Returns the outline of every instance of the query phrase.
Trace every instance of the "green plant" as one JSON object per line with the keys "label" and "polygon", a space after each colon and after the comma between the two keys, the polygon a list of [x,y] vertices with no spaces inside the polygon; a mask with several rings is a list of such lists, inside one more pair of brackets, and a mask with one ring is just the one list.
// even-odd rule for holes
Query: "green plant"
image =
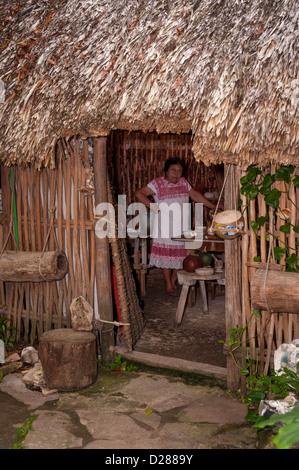
{"label": "green plant", "polygon": [[33,421],[37,420],[37,415],[32,415],[28,418],[27,418],[24,424],[21,428],[17,428],[17,434],[13,437],[17,439],[16,440],[15,444],[13,444],[12,449],[21,449],[22,444],[32,426]]}
{"label": "green plant", "polygon": [[[272,414],[268,419],[262,416],[255,422],[254,427],[257,431],[269,427],[273,429],[275,434],[272,440],[275,445],[278,449],[288,449],[294,445],[299,443],[299,405],[296,405],[293,410],[289,412],[282,415],[280,414]],[[275,429],[279,424],[278,431],[275,430]]]}
{"label": "green plant", "polygon": [[138,368],[133,365],[129,364],[125,361],[123,361],[120,354],[115,357],[113,362],[111,362],[108,364],[111,370],[114,371],[125,371],[130,372],[137,369]]}
{"label": "green plant", "polygon": [[[245,350],[243,346],[248,338],[244,338],[244,334],[247,333],[249,323],[253,316],[261,317],[260,311],[254,310],[245,327],[240,327],[237,325],[228,331],[230,336],[226,345],[228,347],[228,351],[237,367],[239,367],[241,375],[245,376],[246,384],[246,397],[243,398],[244,403],[248,405],[256,405],[262,400],[272,396],[276,399],[280,398],[284,398],[288,395],[290,391],[295,391],[299,396],[299,362],[297,365],[297,374],[293,371],[285,367],[280,373],[271,370],[269,376],[258,372],[257,362],[248,356],[245,357],[245,364],[243,365],[238,364],[236,357],[236,352],[239,348]],[[218,342],[224,343],[223,339]],[[252,418],[255,416],[252,413]]]}
{"label": "green plant", "polygon": [[[239,365],[236,359],[235,354],[236,351],[241,348],[242,349],[243,344],[246,344],[246,337],[244,341],[244,334],[247,334],[248,330],[248,326],[253,316],[262,317],[259,311],[253,308],[252,314],[246,324],[244,328],[236,324],[235,327],[228,330],[229,336],[227,343],[223,340],[219,340],[219,343],[222,343],[226,345],[228,349],[228,353],[230,354],[232,358],[235,363],[240,369],[241,374],[246,375],[249,373],[248,366],[252,366],[249,360],[247,360],[246,367],[244,370],[241,365]],[[245,352],[245,347],[244,350]]]}
{"label": "green plant", "polygon": [[8,326],[8,321],[9,323],[10,319],[6,317],[0,317],[0,338],[4,343],[5,348],[6,350],[7,346],[13,347],[13,342],[14,338],[13,337],[10,333],[14,330],[16,330],[16,328],[12,326]]}
{"label": "green plant", "polygon": [[[282,371],[271,371],[269,375],[265,376],[262,374],[251,374],[247,377],[247,381],[249,392],[246,397],[246,402],[248,405],[257,403],[267,398],[282,399],[288,396],[291,391],[295,392],[298,396],[299,392],[299,375],[285,367]],[[297,365],[297,372],[299,373],[299,362]]]}
{"label": "green plant", "polygon": [[[273,249],[275,259],[279,261],[284,257],[286,271],[299,272],[298,259],[296,252],[298,241],[295,246],[289,246],[287,239],[282,239],[270,231],[268,226],[269,216],[269,206],[276,210],[284,222],[279,229],[283,234],[288,234],[292,231],[299,234],[299,224],[295,225],[290,221],[285,207],[281,207],[280,199],[283,192],[286,196],[287,200],[294,206],[297,211],[299,210],[295,201],[291,198],[290,193],[291,187],[299,188],[299,175],[294,175],[295,166],[283,166],[278,169],[272,175],[267,169],[263,170],[254,166],[249,168],[246,174],[240,179],[241,187],[240,191],[242,195],[246,196],[250,201],[254,200],[259,194],[263,196],[266,204],[267,211],[265,215],[261,216],[256,220],[250,220],[249,205],[247,204],[248,210],[251,227],[257,236],[261,227],[266,226],[266,240],[269,240],[271,236],[275,239],[279,240],[280,244]],[[280,190],[272,186],[278,181],[283,182],[284,187],[284,191]],[[241,199],[238,206],[242,206],[243,202]],[[259,261],[258,257],[255,261]]]}

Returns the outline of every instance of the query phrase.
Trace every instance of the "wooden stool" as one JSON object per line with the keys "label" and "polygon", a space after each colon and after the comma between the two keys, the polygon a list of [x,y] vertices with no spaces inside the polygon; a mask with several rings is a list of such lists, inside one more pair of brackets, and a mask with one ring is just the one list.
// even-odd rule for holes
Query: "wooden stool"
{"label": "wooden stool", "polygon": [[178,271],[178,280],[179,284],[182,284],[182,288],[178,305],[176,313],[176,324],[180,325],[182,320],[185,308],[186,301],[190,286],[194,286],[198,280],[199,282],[200,289],[203,302],[203,313],[205,314],[209,313],[205,282],[211,280],[217,280],[223,277],[223,273],[216,273],[211,275],[192,273],[182,270]]}
{"label": "wooden stool", "polygon": [[85,331],[77,331],[67,328],[49,330],[40,336],[39,355],[46,384],[49,389],[56,389],[60,391],[73,391],[85,388],[93,384],[97,377],[96,337],[93,333]]}

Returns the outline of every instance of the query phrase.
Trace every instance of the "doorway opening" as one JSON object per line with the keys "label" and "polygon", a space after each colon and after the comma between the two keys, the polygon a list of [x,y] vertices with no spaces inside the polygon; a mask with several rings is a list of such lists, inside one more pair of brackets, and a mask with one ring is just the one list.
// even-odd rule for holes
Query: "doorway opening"
{"label": "doorway opening", "polygon": [[[150,237],[146,242],[146,267],[139,261],[140,270],[136,261],[135,239],[127,239],[127,245],[146,322],[143,334],[134,347],[135,351],[180,359],[223,367],[227,366],[223,350],[223,346],[219,341],[225,339],[225,286],[213,281],[205,283],[207,294],[209,312],[204,314],[202,299],[198,285],[190,291],[182,321],[179,327],[174,320],[180,297],[181,289],[180,285],[176,292],[168,295],[165,291],[162,270],[148,265],[151,243]],[[196,162],[192,153],[191,134],[164,134],[115,131],[110,134],[108,149],[108,162],[110,177],[117,195],[124,195],[128,206],[134,201],[134,192],[156,177],[163,176],[164,162],[171,157],[180,157],[187,167],[186,178],[193,188],[217,200],[223,184],[223,165],[206,166],[201,162]],[[204,207],[203,214],[204,226],[209,226],[212,216],[211,209]],[[204,248],[213,255],[213,259],[224,260],[224,250],[214,251]],[[142,254],[140,249],[138,256]]]}

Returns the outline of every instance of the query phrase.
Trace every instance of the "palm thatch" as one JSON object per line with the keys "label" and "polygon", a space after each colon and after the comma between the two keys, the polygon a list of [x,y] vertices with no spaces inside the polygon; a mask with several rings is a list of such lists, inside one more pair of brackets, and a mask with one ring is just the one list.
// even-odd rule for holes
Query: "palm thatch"
{"label": "palm thatch", "polygon": [[60,137],[69,138],[73,136],[89,137],[109,134],[114,129],[168,132],[192,132],[194,157],[208,164],[222,161],[242,164],[275,162],[298,164],[298,63],[297,56],[299,3],[295,0],[58,0],[12,0],[8,2],[2,0],[0,12],[1,38],[1,63],[0,76],[5,92],[5,98],[0,105],[0,159],[7,164],[34,162],[37,166],[54,165],[55,145]]}

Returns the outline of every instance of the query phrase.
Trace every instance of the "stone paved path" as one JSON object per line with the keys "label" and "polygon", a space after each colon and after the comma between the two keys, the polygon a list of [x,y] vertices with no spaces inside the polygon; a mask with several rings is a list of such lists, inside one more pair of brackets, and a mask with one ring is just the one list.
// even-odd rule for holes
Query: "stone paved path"
{"label": "stone paved path", "polygon": [[[32,413],[37,417],[22,444],[22,449],[170,449],[175,450],[194,449],[257,449],[257,436],[245,418],[248,409],[239,401],[233,398],[224,390],[217,386],[188,383],[182,378],[148,372],[125,372],[116,374],[101,368],[96,383],[87,389],[78,392],[66,393],[58,393],[44,397],[41,392],[29,390],[22,381],[21,374],[15,373],[5,376],[0,386],[1,392],[9,395],[27,406],[28,416]],[[14,426],[22,426],[21,422],[16,422]]]}

